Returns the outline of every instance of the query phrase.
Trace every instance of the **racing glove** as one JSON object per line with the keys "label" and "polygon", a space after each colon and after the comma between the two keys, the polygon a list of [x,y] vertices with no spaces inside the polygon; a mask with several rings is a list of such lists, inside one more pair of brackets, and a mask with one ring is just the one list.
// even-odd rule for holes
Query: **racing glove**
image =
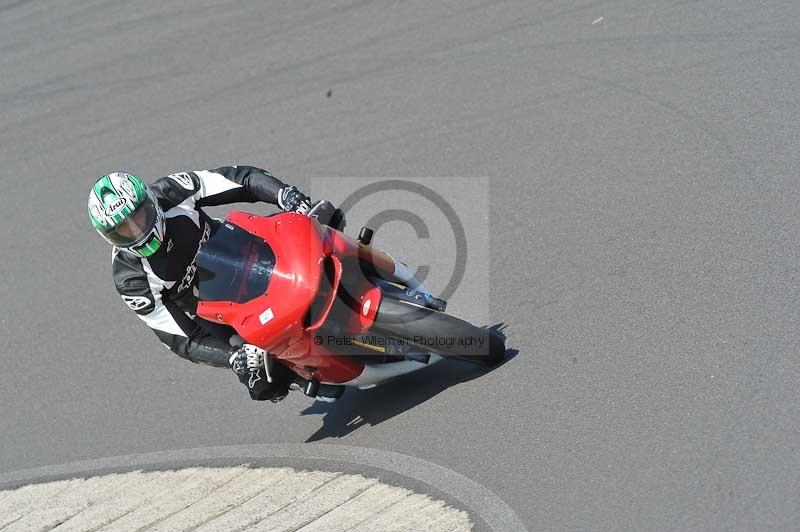
{"label": "racing glove", "polygon": [[233,351],[229,359],[230,366],[239,379],[248,389],[251,399],[260,401],[265,400],[277,402],[285,398],[288,393],[292,375],[291,371],[281,364],[273,365],[266,351],[252,344],[244,344]]}
{"label": "racing glove", "polygon": [[277,196],[278,207],[287,212],[293,212],[301,214],[307,214],[311,208],[311,198],[307,196],[294,186],[288,186],[281,189]]}
{"label": "racing glove", "polygon": [[262,378],[260,374],[264,364],[264,360],[266,355],[265,351],[251,344],[245,344],[233,351],[229,359],[229,362],[233,371],[239,378],[242,383],[247,385],[249,389],[253,389]]}

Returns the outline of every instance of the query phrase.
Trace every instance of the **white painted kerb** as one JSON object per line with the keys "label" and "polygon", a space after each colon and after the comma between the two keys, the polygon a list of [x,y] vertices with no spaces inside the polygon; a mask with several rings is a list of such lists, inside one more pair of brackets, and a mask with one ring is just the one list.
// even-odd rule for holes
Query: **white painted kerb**
{"label": "white painted kerb", "polygon": [[426,496],[358,475],[317,471],[302,471],[286,468],[240,466],[236,467],[194,467],[169,471],[133,472],[28,485],[12,490],[0,491],[0,531],[8,532],[53,530],[61,532],[76,531],[209,531],[336,532],[398,531],[469,532],[473,528],[467,513]]}

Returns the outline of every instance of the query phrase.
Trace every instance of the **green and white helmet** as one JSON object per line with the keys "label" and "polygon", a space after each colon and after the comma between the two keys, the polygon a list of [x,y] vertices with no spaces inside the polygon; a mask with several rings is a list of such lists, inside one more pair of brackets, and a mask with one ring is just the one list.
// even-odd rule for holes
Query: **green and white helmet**
{"label": "green and white helmet", "polygon": [[100,178],[94,185],[88,199],[88,212],[91,223],[101,236],[110,243],[142,257],[149,257],[159,249],[164,238],[164,216],[153,193],[142,180],[134,175],[122,172],[114,172]]}

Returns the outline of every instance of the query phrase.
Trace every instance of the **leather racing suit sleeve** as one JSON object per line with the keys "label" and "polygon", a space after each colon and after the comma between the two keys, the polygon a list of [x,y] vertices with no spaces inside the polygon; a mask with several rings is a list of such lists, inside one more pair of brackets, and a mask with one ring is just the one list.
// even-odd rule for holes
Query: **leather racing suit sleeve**
{"label": "leather racing suit sleeve", "polygon": [[287,185],[267,171],[253,166],[230,166],[213,169],[178,173],[158,179],[150,187],[159,198],[165,211],[179,205],[192,208],[196,208],[240,202],[253,202],[260,201],[277,205],[278,193]]}

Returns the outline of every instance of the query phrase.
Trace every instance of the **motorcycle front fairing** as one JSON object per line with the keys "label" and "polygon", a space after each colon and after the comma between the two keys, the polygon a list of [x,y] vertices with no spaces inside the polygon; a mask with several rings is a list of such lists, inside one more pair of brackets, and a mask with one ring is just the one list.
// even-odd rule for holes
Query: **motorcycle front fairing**
{"label": "motorcycle front fairing", "polygon": [[[338,258],[330,256],[334,250],[328,231],[333,231],[302,215],[287,213],[264,217],[241,212],[232,212],[213,237],[198,252],[199,299],[197,315],[207,320],[231,325],[246,342],[262,347],[303,377],[324,382],[346,382],[360,375],[364,366],[360,361],[331,353],[315,341],[315,335],[306,322],[322,290],[326,264],[335,261],[341,274],[341,264]],[[317,327],[326,320],[336,294],[336,287],[327,296],[332,299],[322,305],[325,312],[317,318]]]}

